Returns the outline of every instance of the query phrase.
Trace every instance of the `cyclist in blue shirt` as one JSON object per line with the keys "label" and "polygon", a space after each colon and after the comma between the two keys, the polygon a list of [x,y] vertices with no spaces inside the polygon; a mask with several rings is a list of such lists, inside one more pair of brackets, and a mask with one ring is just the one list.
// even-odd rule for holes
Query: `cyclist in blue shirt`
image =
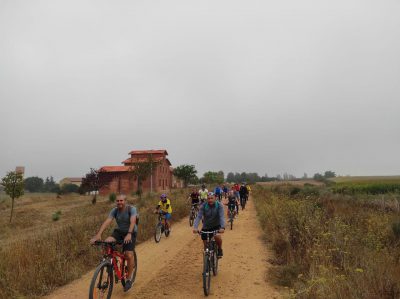
{"label": "cyclist in blue shirt", "polygon": [[216,197],[217,200],[220,201],[222,200],[222,192],[223,192],[220,186],[218,184],[214,191],[214,193]]}

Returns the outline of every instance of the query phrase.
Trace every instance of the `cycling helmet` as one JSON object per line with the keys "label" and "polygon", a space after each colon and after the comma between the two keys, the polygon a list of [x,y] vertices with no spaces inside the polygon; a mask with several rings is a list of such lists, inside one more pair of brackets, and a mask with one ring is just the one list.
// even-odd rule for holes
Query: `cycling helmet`
{"label": "cycling helmet", "polygon": [[163,194],[159,197],[162,199],[166,199],[167,197],[167,195],[165,194]]}
{"label": "cycling helmet", "polygon": [[203,184],[200,186],[204,189],[206,187],[205,184]]}
{"label": "cycling helmet", "polygon": [[207,196],[208,194],[208,197],[213,197],[214,195],[214,193],[212,192],[208,192]]}

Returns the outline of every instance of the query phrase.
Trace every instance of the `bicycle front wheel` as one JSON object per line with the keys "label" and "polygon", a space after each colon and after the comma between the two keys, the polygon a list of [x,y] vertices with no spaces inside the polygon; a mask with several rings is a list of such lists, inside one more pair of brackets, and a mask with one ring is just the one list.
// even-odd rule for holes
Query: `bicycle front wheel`
{"label": "bicycle front wheel", "polygon": [[162,233],[162,224],[160,223],[158,223],[155,228],[154,238],[156,243],[160,242]]}
{"label": "bicycle front wheel", "polygon": [[214,251],[212,257],[211,255],[212,263],[212,268],[213,274],[215,277],[218,273],[218,258],[217,256],[218,248],[216,244],[214,244]]}
{"label": "bicycle front wheel", "polygon": [[211,280],[211,266],[209,257],[205,253],[204,257],[203,274],[203,285],[204,295],[207,296],[208,296],[210,292]]}
{"label": "bicycle front wheel", "polygon": [[[137,256],[135,250],[133,251],[134,263],[134,267],[133,269],[131,282],[133,283],[135,281],[137,270]],[[124,263],[124,267],[123,272],[125,274],[125,278],[122,279],[121,282],[124,287],[125,287],[126,280],[129,279],[127,276],[128,271],[127,266],[127,262],[125,259]]]}
{"label": "bicycle front wheel", "polygon": [[89,294],[89,299],[110,299],[112,294],[113,286],[113,269],[112,264],[108,261],[104,261],[99,264],[95,271],[90,285]]}

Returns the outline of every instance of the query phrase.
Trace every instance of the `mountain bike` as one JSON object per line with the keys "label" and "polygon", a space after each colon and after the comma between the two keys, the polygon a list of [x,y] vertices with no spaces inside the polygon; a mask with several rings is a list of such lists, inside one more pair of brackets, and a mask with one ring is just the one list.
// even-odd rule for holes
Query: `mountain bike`
{"label": "mountain bike", "polygon": [[[127,280],[128,270],[127,262],[123,253],[119,252],[116,248],[118,244],[115,242],[96,241],[93,245],[102,246],[103,258],[96,268],[89,289],[89,299],[110,299],[113,290],[114,280],[117,284],[120,280],[123,287],[124,287]],[[132,275],[132,284],[135,280],[137,269],[137,256],[135,250],[133,251],[134,257],[134,269]]]}
{"label": "mountain bike", "polygon": [[166,223],[165,214],[162,210],[158,211],[158,222],[156,225],[154,234],[154,238],[156,243],[160,242],[162,234],[164,233],[167,238],[170,234],[170,231],[168,223]]}
{"label": "mountain bike", "polygon": [[205,296],[208,296],[210,292],[211,282],[211,270],[214,276],[216,276],[218,272],[218,259],[217,254],[218,248],[214,237],[218,233],[218,229],[217,231],[213,231],[209,232],[200,231],[199,234],[206,234],[207,236],[206,244],[203,257],[203,288]]}
{"label": "mountain bike", "polygon": [[192,226],[193,226],[194,220],[196,219],[198,212],[198,204],[193,204],[192,203],[190,212],[189,217],[189,225]]}
{"label": "mountain bike", "polygon": [[228,206],[228,221],[230,224],[230,228],[232,231],[233,227],[233,223],[236,212],[235,209],[237,207],[233,206],[235,207],[229,207],[229,204]]}

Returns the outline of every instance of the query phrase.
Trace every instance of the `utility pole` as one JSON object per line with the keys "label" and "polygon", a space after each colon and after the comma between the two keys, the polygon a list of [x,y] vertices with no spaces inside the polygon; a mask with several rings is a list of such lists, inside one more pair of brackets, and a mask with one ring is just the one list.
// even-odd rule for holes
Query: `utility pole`
{"label": "utility pole", "polygon": [[151,184],[150,189],[150,193],[153,193],[153,162],[152,153],[150,154],[151,158],[150,160],[151,162],[151,172],[150,179],[151,177],[150,186]]}

